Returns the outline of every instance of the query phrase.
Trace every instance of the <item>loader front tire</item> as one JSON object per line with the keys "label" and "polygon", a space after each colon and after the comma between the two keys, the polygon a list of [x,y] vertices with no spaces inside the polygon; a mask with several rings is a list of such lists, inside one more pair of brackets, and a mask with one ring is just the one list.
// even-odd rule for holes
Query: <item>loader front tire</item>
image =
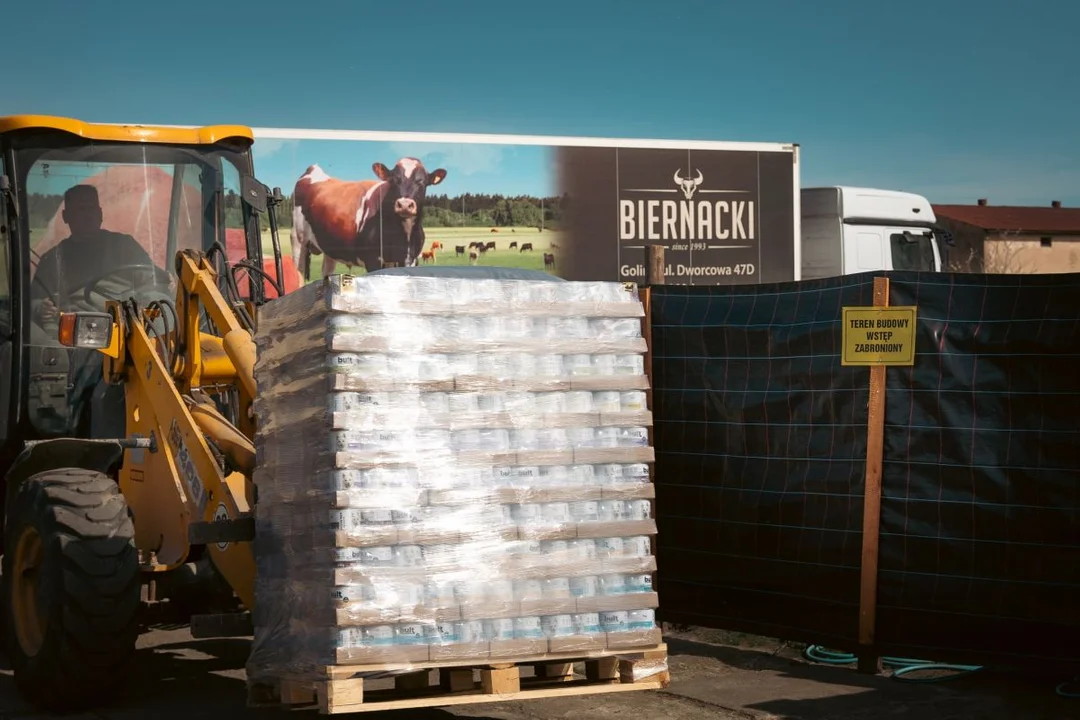
{"label": "loader front tire", "polygon": [[82,712],[111,702],[125,684],[137,637],[140,588],[138,557],[134,542],[134,527],[128,507],[114,480],[99,472],[69,467],[32,476],[13,492],[6,514],[3,578],[5,607],[4,638],[17,686],[23,695],[38,707],[55,712]]}

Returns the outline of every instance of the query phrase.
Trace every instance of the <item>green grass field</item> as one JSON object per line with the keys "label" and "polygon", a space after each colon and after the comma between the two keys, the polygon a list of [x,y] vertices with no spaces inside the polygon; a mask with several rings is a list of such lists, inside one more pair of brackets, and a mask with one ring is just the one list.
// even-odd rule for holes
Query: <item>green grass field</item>
{"label": "green grass field", "polygon": [[[501,227],[498,233],[493,233],[487,227],[465,228],[425,228],[426,242],[424,250],[430,250],[433,242],[440,241],[444,247],[436,252],[435,265],[461,266],[469,264],[468,243],[473,242],[496,242],[496,249],[479,255],[476,265],[506,267],[544,271],[543,256],[545,252],[553,252],[556,262],[553,274],[558,274],[559,264],[558,247],[552,249],[552,242],[557,246],[561,244],[561,233],[547,230],[540,232],[535,228],[521,227],[517,228]],[[279,232],[283,256],[291,256],[291,234],[289,229],[283,229]],[[308,280],[321,277],[322,269],[322,256],[313,256],[311,270]],[[263,231],[263,247],[264,257],[273,257],[269,231]],[[518,248],[509,250],[509,244],[515,241],[521,243],[533,243],[533,251],[520,252]],[[455,252],[456,246],[466,246],[465,255],[457,256]],[[351,271],[339,264],[334,271],[339,273]],[[364,270],[355,267],[352,271],[360,275]]]}
{"label": "green grass field", "polygon": [[[438,227],[425,229],[426,241],[424,250],[430,250],[433,242],[440,241],[444,247],[436,253],[435,265],[461,266],[469,264],[469,251],[467,246],[471,242],[496,242],[496,249],[479,255],[476,265],[505,267],[544,271],[543,255],[546,251],[555,254],[555,266],[551,273],[558,275],[560,254],[558,246],[562,244],[560,232],[548,230],[540,232],[534,227],[500,227],[498,233],[492,233],[489,227],[475,227],[459,228]],[[291,229],[281,227],[279,234],[283,257],[291,257]],[[313,256],[308,281],[320,278],[322,273],[322,256]],[[269,229],[263,229],[262,242],[264,258],[273,258]],[[509,243],[532,243],[534,249],[523,253],[516,249],[509,249]],[[338,263],[335,273],[346,273],[363,274],[364,270],[360,268],[348,268]],[[31,233],[31,238],[43,238],[46,228],[34,228]],[[455,246],[466,246],[464,256],[456,256]],[[557,247],[552,250],[552,242]]]}

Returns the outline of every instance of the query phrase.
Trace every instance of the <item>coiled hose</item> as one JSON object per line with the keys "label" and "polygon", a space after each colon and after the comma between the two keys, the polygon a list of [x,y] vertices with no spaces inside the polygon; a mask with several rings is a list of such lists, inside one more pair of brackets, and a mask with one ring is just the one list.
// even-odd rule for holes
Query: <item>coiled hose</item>
{"label": "coiled hose", "polygon": [[[902,682],[921,683],[931,683],[947,681],[979,671],[984,666],[941,663],[919,659],[886,656],[882,658],[882,664],[893,671],[892,677]],[[802,654],[806,659],[816,663],[838,665],[845,665],[857,662],[857,655],[836,651],[817,645],[809,645]],[[928,671],[952,671],[953,674],[929,677],[910,678],[906,676],[912,673]]]}
{"label": "coiled hose", "polygon": [[[919,659],[892,657],[887,656],[882,658],[882,663],[893,670],[893,678],[903,682],[924,683],[943,682],[979,671],[983,666],[938,663]],[[817,645],[810,645],[803,651],[803,655],[807,660],[822,664],[845,665],[857,662],[857,655],[836,651]],[[1070,686],[1080,685],[1080,676],[1056,685],[1055,691],[1057,695],[1066,698],[1080,698],[1080,691],[1069,691]],[[953,674],[926,678],[910,678],[904,677],[910,673],[937,670],[953,671]]]}
{"label": "coiled hose", "polygon": [[1069,698],[1080,698],[1080,692],[1070,692],[1066,690],[1069,686],[1080,683],[1080,677],[1074,677],[1073,679],[1059,684],[1055,689],[1056,694],[1062,697]]}

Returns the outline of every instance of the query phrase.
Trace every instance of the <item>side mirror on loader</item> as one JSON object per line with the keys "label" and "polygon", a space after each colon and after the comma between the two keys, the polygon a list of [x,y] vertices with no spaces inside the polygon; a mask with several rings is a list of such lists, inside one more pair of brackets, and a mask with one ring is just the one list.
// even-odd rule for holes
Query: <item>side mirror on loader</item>
{"label": "side mirror on loader", "polygon": [[[275,284],[278,297],[285,293],[285,278],[282,261],[282,257],[277,216],[274,208],[282,203],[284,199],[280,187],[271,189],[251,175],[246,174],[241,177],[241,195],[244,201],[258,214],[267,214],[268,218],[276,277],[276,282],[271,279],[271,284]],[[265,296],[260,293],[261,302],[265,302]]]}
{"label": "side mirror on loader", "polygon": [[271,195],[270,189],[253,176],[245,174],[241,178],[241,196],[245,202],[259,213],[266,213],[268,208],[268,199]]}

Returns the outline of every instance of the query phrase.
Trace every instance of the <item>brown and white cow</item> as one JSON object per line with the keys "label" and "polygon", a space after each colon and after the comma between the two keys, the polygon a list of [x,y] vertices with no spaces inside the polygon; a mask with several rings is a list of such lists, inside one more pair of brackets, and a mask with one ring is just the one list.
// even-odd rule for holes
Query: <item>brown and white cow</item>
{"label": "brown and white cow", "polygon": [[416,158],[401,158],[392,170],[380,162],[372,165],[377,180],[346,181],[331,177],[316,164],[310,166],[295,184],[293,199],[292,255],[303,280],[309,274],[311,254],[323,254],[323,277],[332,275],[337,261],[352,266],[362,265],[371,272],[391,262],[401,266],[416,266],[425,243],[425,234],[422,226],[423,208],[427,187],[441,183],[448,173],[442,168],[429,172]]}

